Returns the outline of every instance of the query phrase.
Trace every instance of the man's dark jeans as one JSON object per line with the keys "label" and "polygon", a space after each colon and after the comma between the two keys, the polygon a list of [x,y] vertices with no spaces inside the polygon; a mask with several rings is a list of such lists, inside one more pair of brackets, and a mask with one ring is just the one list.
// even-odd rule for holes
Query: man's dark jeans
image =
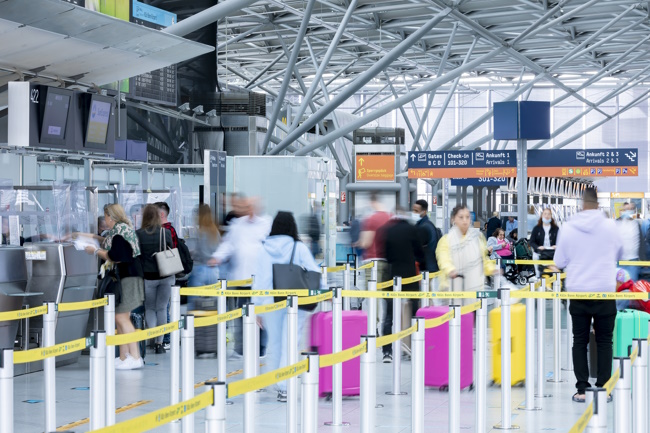
{"label": "man's dark jeans", "polygon": [[573,323],[573,345],[572,352],[577,392],[584,395],[586,389],[590,387],[587,355],[592,319],[597,347],[597,374],[596,387],[602,387],[611,378],[613,350],[613,334],[617,310],[615,301],[604,301],[572,300],[570,304],[570,312]]}
{"label": "man's dark jeans", "polygon": [[[383,324],[382,329],[382,335],[384,336],[389,335],[393,333],[393,299],[386,299],[386,313]],[[412,313],[414,318],[417,311],[420,307],[420,300],[416,299],[410,299],[407,301],[411,302]],[[384,355],[388,354],[392,355],[392,344],[382,346],[382,351]],[[406,302],[406,299],[401,300]]]}

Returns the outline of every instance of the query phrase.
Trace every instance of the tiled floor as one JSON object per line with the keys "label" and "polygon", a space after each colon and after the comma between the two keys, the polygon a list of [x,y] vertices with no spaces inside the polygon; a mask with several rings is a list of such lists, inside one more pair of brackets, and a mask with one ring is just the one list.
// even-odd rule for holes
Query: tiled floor
{"label": "tiled floor", "polygon": [[[116,371],[117,407],[144,400],[152,401],[117,415],[118,422],[144,414],[169,404],[169,368],[168,355],[147,354],[147,366],[139,371]],[[571,402],[574,378],[571,372],[563,372],[563,377],[570,380],[560,384],[546,384],[546,391],[553,394],[553,398],[537,399],[536,404],[542,407],[541,411],[527,412],[513,409],[512,421],[521,427],[521,432],[541,432],[545,431],[568,432],[586,406]],[[57,425],[61,426],[87,417],[89,412],[89,391],[83,388],[89,385],[88,356],[83,356],[79,364],[57,369]],[[377,363],[377,402],[385,407],[376,411],[376,433],[411,432],[411,396],[385,396],[391,385],[392,365]],[[15,432],[43,432],[44,406],[42,402],[30,404],[24,400],[43,398],[43,372],[17,377],[15,381]],[[257,432],[285,432],[286,405],[276,401],[276,393],[270,391],[255,394],[257,399],[255,418]],[[427,432],[444,432],[448,430],[448,393],[428,388],[425,392],[425,424]],[[348,427],[329,427],[322,424],[331,419],[331,404],[321,398],[319,406],[319,432],[359,432],[359,397],[343,399],[343,420],[352,424]],[[461,396],[461,431],[474,431],[475,391],[462,391]],[[227,409],[227,431],[243,432],[243,397],[237,397]],[[488,390],[488,423],[490,427],[500,422],[500,388],[492,386]],[[216,376],[217,359],[196,359],[195,364],[195,381],[200,382]],[[404,361],[402,365],[402,391],[410,391],[410,362]],[[546,371],[551,375],[552,363],[552,333],[547,329]],[[523,387],[514,387],[512,393],[513,408],[524,402],[525,394]],[[196,431],[204,431],[203,411],[195,415]],[[235,371],[241,368],[242,360],[228,360],[228,371]],[[180,432],[180,424],[173,424],[157,429],[161,431]],[[88,423],[68,429],[75,432],[88,432]],[[609,404],[610,419],[613,419],[613,404]],[[235,376],[228,380],[239,380],[242,376]]]}

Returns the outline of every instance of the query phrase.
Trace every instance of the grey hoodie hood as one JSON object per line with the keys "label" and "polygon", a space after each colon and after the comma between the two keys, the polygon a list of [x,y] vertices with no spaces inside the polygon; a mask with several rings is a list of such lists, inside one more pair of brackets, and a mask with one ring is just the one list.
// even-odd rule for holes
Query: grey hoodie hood
{"label": "grey hoodie hood", "polygon": [[572,227],[584,233],[594,233],[601,229],[601,225],[606,219],[605,213],[600,210],[585,210],[578,213],[571,218],[570,223]]}

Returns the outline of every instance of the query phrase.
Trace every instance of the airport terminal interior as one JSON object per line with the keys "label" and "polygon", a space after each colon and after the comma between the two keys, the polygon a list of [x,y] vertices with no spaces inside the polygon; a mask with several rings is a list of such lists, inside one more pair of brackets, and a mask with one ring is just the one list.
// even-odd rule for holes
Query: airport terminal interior
{"label": "airport terminal interior", "polygon": [[650,426],[650,2],[629,0],[0,0],[0,433],[87,432],[401,433],[522,431],[649,433]]}

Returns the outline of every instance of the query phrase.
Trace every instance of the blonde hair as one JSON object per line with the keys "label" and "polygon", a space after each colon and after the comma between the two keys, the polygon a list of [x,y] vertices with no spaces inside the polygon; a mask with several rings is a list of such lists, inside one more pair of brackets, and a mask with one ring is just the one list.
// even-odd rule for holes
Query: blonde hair
{"label": "blonde hair", "polygon": [[104,207],[104,211],[105,215],[107,215],[116,223],[123,223],[132,228],[132,224],[125,211],[121,205],[117,204],[110,204]]}

